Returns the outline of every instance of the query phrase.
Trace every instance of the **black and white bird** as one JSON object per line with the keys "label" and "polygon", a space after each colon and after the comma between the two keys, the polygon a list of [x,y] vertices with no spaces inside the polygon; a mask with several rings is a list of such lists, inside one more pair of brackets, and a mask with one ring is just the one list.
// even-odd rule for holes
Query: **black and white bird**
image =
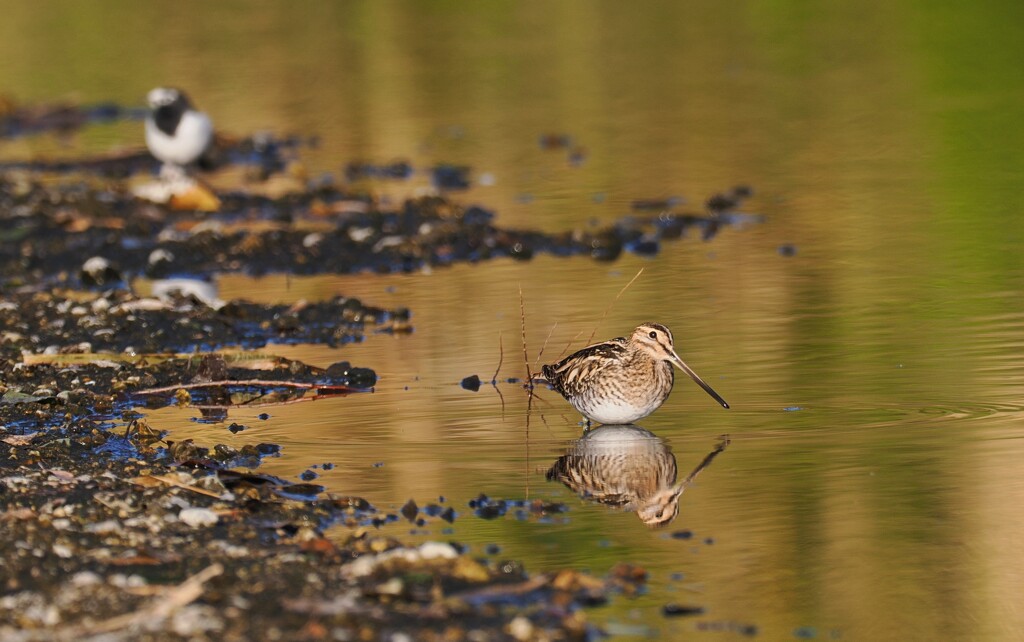
{"label": "black and white bird", "polygon": [[184,168],[197,162],[211,146],[213,139],[213,126],[209,116],[193,107],[187,95],[179,89],[159,87],[150,91],[147,96],[150,112],[145,119],[145,137],[147,146],[154,157],[164,163],[162,173],[184,174]]}

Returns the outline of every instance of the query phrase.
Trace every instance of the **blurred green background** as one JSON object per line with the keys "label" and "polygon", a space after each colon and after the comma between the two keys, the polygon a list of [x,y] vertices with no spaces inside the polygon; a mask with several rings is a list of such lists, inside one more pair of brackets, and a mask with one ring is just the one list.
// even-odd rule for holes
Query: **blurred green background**
{"label": "blurred green background", "polygon": [[[291,301],[352,293],[375,305],[410,306],[417,332],[409,337],[374,337],[338,352],[311,346],[278,350],[322,365],[345,358],[383,374],[376,394],[278,411],[259,434],[286,446],[271,470],[291,477],[324,458],[338,467],[321,478],[333,490],[361,493],[386,508],[444,493],[460,510],[480,490],[499,496],[543,495],[573,506],[565,525],[459,519],[451,536],[479,547],[492,541],[536,571],[570,565],[602,571],[619,559],[644,564],[651,572],[651,592],[635,601],[622,598],[589,616],[627,637],[699,635],[698,622],[661,618],[665,601],[699,602],[709,609],[701,621],[725,629],[716,638],[740,637],[738,624],[756,624],[763,638],[1014,640],[1024,637],[1024,614],[1019,605],[1024,490],[1021,395],[1024,390],[1024,4],[1017,2],[320,2],[0,3],[0,94],[22,105],[70,100],[135,105],[157,84],[183,86],[223,131],[241,135],[261,130],[319,136],[320,146],[302,152],[309,175],[337,174],[346,162],[409,159],[420,169],[442,161],[472,166],[476,183],[457,200],[496,209],[500,226],[566,230],[619,219],[637,198],[687,197],[686,210],[699,211],[706,196],[741,182],[756,189],[748,209],[767,215],[763,225],[725,231],[707,244],[692,238],[666,246],[651,262],[630,256],[611,266],[583,259],[498,262],[404,277],[222,278],[222,296]],[[508,376],[521,374],[509,357],[520,331],[517,285],[524,287],[531,354],[558,322],[544,356],[553,359],[575,335],[615,336],[650,318],[671,325],[682,356],[734,406],[724,413],[686,381],[644,427],[669,440],[686,472],[727,432],[734,442],[684,495],[676,524],[716,543],[683,543],[644,528],[635,517],[576,501],[567,490],[544,482],[544,471],[579,431],[569,406],[549,392],[532,416],[530,447],[525,446],[525,399],[508,386],[504,409],[492,392],[473,395],[453,385],[466,374],[491,375],[503,335]],[[141,123],[89,127],[69,139],[48,135],[0,141],[0,158],[55,156],[141,147]],[[185,410],[155,412],[155,425],[212,440]],[[548,132],[569,135],[583,163],[537,143]],[[423,174],[410,183],[380,187],[398,199],[425,185]],[[641,266],[645,273],[601,321],[605,309]],[[783,243],[796,247],[795,257],[780,256]]]}

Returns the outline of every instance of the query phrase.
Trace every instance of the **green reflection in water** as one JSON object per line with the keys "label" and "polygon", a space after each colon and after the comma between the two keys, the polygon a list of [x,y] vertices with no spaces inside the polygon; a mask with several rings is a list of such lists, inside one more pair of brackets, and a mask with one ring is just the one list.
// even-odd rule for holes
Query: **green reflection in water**
{"label": "green reflection in water", "polygon": [[[551,498],[571,505],[568,523],[457,520],[452,536],[480,547],[494,541],[533,570],[575,565],[601,571],[624,559],[649,567],[652,591],[634,601],[621,599],[591,617],[629,624],[642,620],[668,637],[694,632],[693,621],[661,619],[659,608],[666,600],[706,604],[709,622],[755,623],[765,639],[787,639],[799,625],[851,639],[1019,639],[1024,623],[1018,606],[1020,506],[1020,333],[1024,328],[1022,240],[1024,101],[1021,3],[732,3],[327,3],[297,6],[292,3],[0,3],[0,88],[15,99],[32,103],[64,97],[137,103],[154,84],[180,83],[231,133],[260,129],[321,135],[321,145],[304,156],[313,175],[356,159],[464,163],[495,176],[495,186],[476,186],[463,198],[497,209],[501,225],[567,229],[624,215],[631,199],[686,195],[696,210],[706,195],[739,182],[754,184],[767,225],[723,234],[708,245],[686,238],[649,263],[630,257],[612,266],[544,258],[527,265],[487,264],[424,275],[257,282],[225,277],[225,294],[292,301],[350,292],[378,305],[409,305],[418,333],[396,342],[382,336],[335,353],[309,347],[292,350],[326,363],[345,358],[383,373],[380,392],[310,409],[282,410],[252,432],[285,444],[286,456],[267,467],[288,476],[325,457],[340,466],[324,483],[395,508],[408,497],[413,480],[427,495],[446,494],[460,510],[477,493]],[[734,436],[730,448],[684,497],[675,524],[716,543],[683,543],[642,527],[635,516],[577,501],[567,489],[543,481],[543,472],[578,434],[575,419],[555,394],[538,407],[549,425],[534,420],[529,463],[522,444],[525,401],[509,386],[505,422],[493,394],[471,395],[453,386],[465,374],[492,372],[498,335],[519,336],[515,283],[525,287],[534,350],[557,320],[551,357],[579,330],[588,335],[613,297],[641,265],[647,272],[599,328],[611,337],[650,317],[670,323],[685,358],[735,405],[725,414],[681,386],[645,426],[670,442],[680,461],[701,456],[722,432]],[[2,157],[103,151],[141,144],[141,125],[130,123],[83,131],[69,142],[48,136],[0,143]],[[567,132],[584,151],[581,167],[538,147],[538,135]],[[187,434],[189,419],[165,410],[153,416]],[[781,243],[794,243],[796,257],[779,257]]]}

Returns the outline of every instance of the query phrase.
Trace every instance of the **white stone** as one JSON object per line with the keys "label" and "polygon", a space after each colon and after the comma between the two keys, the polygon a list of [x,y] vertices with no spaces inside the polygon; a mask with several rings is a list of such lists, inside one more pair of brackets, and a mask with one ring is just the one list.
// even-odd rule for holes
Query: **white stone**
{"label": "white stone", "polygon": [[212,510],[205,508],[196,508],[194,507],[181,510],[178,515],[179,520],[194,528],[206,527],[216,524],[219,518]]}

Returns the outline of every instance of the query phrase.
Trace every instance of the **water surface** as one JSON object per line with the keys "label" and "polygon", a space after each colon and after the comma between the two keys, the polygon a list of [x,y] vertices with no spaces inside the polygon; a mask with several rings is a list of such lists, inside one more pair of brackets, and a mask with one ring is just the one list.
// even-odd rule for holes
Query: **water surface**
{"label": "water surface", "polygon": [[[1023,201],[1024,95],[1019,2],[940,7],[924,3],[835,3],[805,7],[783,3],[485,3],[343,3],[298,10],[293,4],[263,3],[254,11],[229,4],[66,3],[45,13],[28,4],[6,3],[0,34],[0,86],[19,100],[137,101],[156,83],[184,85],[224,130],[245,134],[261,128],[321,137],[302,157],[309,175],[336,174],[347,161],[408,159],[421,169],[442,161],[472,166],[475,185],[457,199],[495,209],[501,226],[566,230],[622,217],[634,199],[683,196],[694,211],[713,192],[744,182],[756,188],[748,209],[767,215],[764,225],[726,230],[707,244],[693,237],[666,245],[652,261],[630,256],[609,265],[584,258],[491,262],[407,275],[344,275],[307,278],[221,276],[221,296],[279,303],[349,294],[377,306],[411,308],[415,333],[405,336],[377,335],[335,351],[311,345],[269,349],[322,366],[342,359],[376,369],[381,378],[374,393],[274,408],[228,413],[250,428],[234,437],[222,425],[196,424],[197,411],[171,408],[152,412],[152,424],[211,443],[274,441],[285,449],[266,469],[292,479],[313,464],[333,463],[318,479],[334,492],[357,494],[392,512],[412,497],[422,505],[441,497],[461,515],[450,528],[437,521],[412,538],[459,539],[480,556],[521,559],[531,572],[578,566],[600,573],[622,560],[650,571],[649,593],[588,612],[588,616],[625,637],[739,637],[752,624],[762,639],[1019,639],[1024,632],[1020,606],[1024,433],[1021,429],[1024,331]],[[519,289],[524,293],[527,353],[553,360],[569,346],[628,333],[639,321],[656,320],[672,328],[682,357],[731,403],[726,412],[684,378],[663,408],[640,423],[669,448],[684,476],[728,434],[732,442],[683,493],[674,523],[651,531],[632,513],[581,500],[544,473],[582,434],[578,416],[556,394],[542,389],[529,410],[522,387],[505,382],[470,393],[457,384],[470,373],[489,381],[505,351],[499,378],[524,376]],[[46,136],[0,142],[3,157],[90,153],[140,145],[140,123],[86,129],[69,139]],[[564,502],[571,510],[547,520],[474,518],[466,502],[479,495]],[[428,185],[422,171],[411,182],[370,186],[397,201]],[[706,607],[698,618],[664,618],[660,607],[669,601]],[[570,149],[543,150],[537,140],[548,132],[571,136]],[[613,305],[616,296],[642,266],[644,273]],[[405,537],[408,523],[384,527]]]}

